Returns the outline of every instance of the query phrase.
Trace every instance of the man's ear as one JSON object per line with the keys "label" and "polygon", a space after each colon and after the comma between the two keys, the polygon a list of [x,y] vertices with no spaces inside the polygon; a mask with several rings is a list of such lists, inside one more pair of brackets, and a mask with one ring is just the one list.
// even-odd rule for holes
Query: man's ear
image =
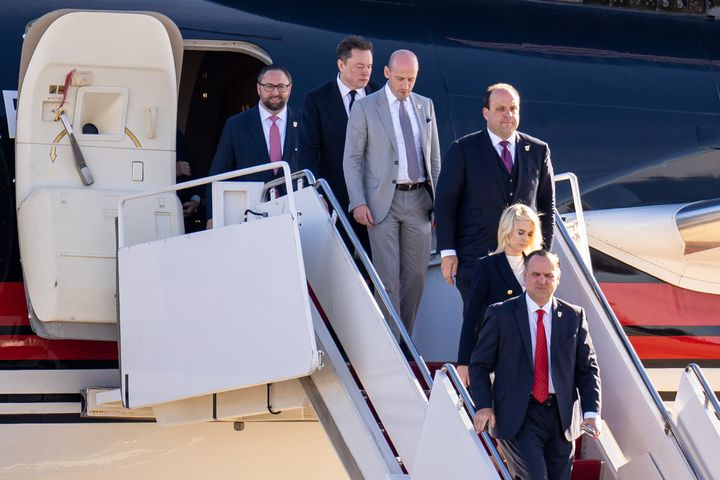
{"label": "man's ear", "polygon": [[388,66],[385,66],[384,69],[384,75],[386,79],[389,79],[390,77],[390,70]]}

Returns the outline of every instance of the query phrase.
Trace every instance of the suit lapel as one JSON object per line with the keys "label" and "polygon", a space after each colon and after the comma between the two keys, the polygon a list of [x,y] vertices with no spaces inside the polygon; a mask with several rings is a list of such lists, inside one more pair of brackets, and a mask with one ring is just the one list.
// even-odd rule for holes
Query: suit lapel
{"label": "suit lapel", "polygon": [[[295,156],[292,151],[298,143],[297,140],[298,128],[299,124],[293,110],[288,107],[287,112],[287,116],[285,138],[283,146],[283,159],[289,163]],[[295,166],[291,164],[291,169]]]}
{"label": "suit lapel", "polygon": [[562,312],[559,307],[557,300],[553,296],[552,307],[552,311],[551,344],[550,346],[551,358],[555,357],[558,349],[560,341],[562,324],[561,322]]}
{"label": "suit lapel", "polygon": [[332,118],[337,122],[343,122],[347,123],[348,117],[337,81],[333,81],[332,90],[333,93],[327,97],[328,101],[328,110]]}
{"label": "suit lapel", "polygon": [[518,295],[522,292],[522,288],[510,266],[504,253],[499,253],[498,258],[496,263],[496,267],[502,278],[503,278],[507,285],[512,286],[513,294]]}
{"label": "suit lapel", "polygon": [[250,131],[250,135],[254,142],[261,162],[253,163],[253,165],[258,164],[269,163],[270,161],[269,154],[265,139],[260,112],[260,107],[255,107],[255,114],[248,115],[248,128]]}
{"label": "suit lapel", "polygon": [[499,191],[500,198],[504,198],[504,193],[500,190],[500,186],[504,183],[499,168],[499,156],[493,145],[487,130],[484,130],[480,138],[482,144],[480,150],[486,166],[485,172],[489,172],[489,174],[492,178],[491,182],[484,182],[484,186],[490,184]]}
{"label": "suit lapel", "polygon": [[409,99],[410,100],[409,104],[412,105],[418,126],[421,146],[426,165],[425,166],[429,173],[428,157],[429,158],[427,141],[427,126],[426,117],[427,113],[423,104],[417,96],[411,93]]}
{"label": "suit lapel", "polygon": [[377,113],[389,138],[393,148],[396,153],[398,152],[398,148],[396,140],[394,128],[390,111],[390,107],[388,101],[385,91],[382,89],[378,91],[376,97]]}
{"label": "suit lapel", "polygon": [[[532,144],[525,139],[521,134],[517,133],[517,140],[516,145],[515,160],[518,176],[516,184],[515,183],[514,193],[520,192],[520,185],[524,183],[527,178],[533,178],[529,173],[531,167],[529,159],[530,151]],[[517,198],[516,194],[513,198]]]}
{"label": "suit lapel", "polygon": [[523,294],[516,303],[515,318],[521,338],[523,344],[530,364],[532,366],[534,362],[534,354],[532,350],[532,346],[530,330],[527,309],[527,304],[525,296]]}

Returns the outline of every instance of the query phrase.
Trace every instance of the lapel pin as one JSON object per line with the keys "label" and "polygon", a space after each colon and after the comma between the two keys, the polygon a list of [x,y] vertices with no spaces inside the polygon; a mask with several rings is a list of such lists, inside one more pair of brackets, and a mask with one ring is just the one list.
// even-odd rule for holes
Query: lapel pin
{"label": "lapel pin", "polygon": [[562,317],[562,313],[563,312],[559,311],[557,313],[558,318]]}
{"label": "lapel pin", "polygon": [[[292,126],[293,124],[293,128],[297,128],[298,124],[298,122],[297,121],[293,121]],[[525,147],[528,148],[530,147]]]}
{"label": "lapel pin", "polygon": [[524,148],[526,152],[529,152],[530,148],[530,145],[525,145]]}
{"label": "lapel pin", "polygon": [[507,295],[512,295],[513,291],[509,289],[508,291],[507,289]]}

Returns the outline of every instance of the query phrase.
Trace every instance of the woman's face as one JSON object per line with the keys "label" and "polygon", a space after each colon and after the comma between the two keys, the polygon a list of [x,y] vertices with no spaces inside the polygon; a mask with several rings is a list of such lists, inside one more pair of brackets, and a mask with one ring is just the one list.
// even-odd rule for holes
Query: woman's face
{"label": "woman's face", "polygon": [[513,228],[508,236],[508,245],[505,250],[505,253],[516,256],[522,254],[529,245],[534,234],[534,226],[531,221],[522,219],[515,219]]}

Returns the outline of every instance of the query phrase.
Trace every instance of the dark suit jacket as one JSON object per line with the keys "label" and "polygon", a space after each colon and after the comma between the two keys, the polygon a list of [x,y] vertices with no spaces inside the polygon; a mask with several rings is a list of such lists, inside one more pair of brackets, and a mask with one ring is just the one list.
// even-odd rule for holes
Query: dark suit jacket
{"label": "dark suit jacket", "polygon": [[458,350],[458,365],[469,365],[472,352],[477,340],[477,334],[481,327],[485,312],[488,306],[522,294],[523,290],[516,278],[507,260],[505,253],[497,253],[482,258],[476,261],[475,273],[470,292],[469,302],[465,309]]}
{"label": "dark suit jacket", "polygon": [[[343,156],[348,118],[336,79],[335,79],[308,93],[305,99],[298,164],[300,169],[309,169],[319,178],[324,178],[328,182],[344,211],[348,208],[349,200],[343,170]],[[379,87],[371,81],[365,89],[366,94],[376,91]]]}
{"label": "dark suit jacket", "polygon": [[[525,417],[533,384],[533,371],[534,353],[532,349],[526,297],[522,295],[502,303],[493,305],[488,308],[469,367],[471,391],[476,408],[494,408],[495,428],[491,433],[497,439],[510,439],[516,435]],[[574,414],[574,404],[579,398],[582,412],[600,412],[600,382],[598,366],[583,309],[559,299],[554,299],[552,307],[552,325],[550,347],[550,367],[562,427],[569,441],[579,436],[579,418]],[[491,386],[490,372],[496,373]]]}
{"label": "dark suit jacket", "polygon": [[497,247],[497,229],[502,211],[511,203],[521,202],[531,207],[540,214],[544,247],[549,249],[552,242],[555,207],[553,175],[549,146],[545,143],[518,131],[515,159],[518,170],[518,176],[511,202],[507,198],[503,189],[499,157],[486,130],[464,136],[452,143],[443,160],[437,191],[435,209],[437,250],[455,249],[458,255],[459,265],[458,276],[469,281],[472,277],[472,265],[476,259],[486,255]]}
{"label": "dark suit jacket", "polygon": [[[217,147],[208,175],[210,176],[238,169],[264,164],[270,162],[269,154],[262,127],[258,105],[229,118],[226,122]],[[283,160],[289,163],[292,172],[297,170],[297,154],[299,142],[299,124],[300,115],[288,106],[288,111],[283,151]],[[259,181],[266,182],[283,175],[280,169],[276,175],[272,170],[241,177],[236,180],[245,181]],[[208,185],[206,194],[207,218],[212,218],[212,205],[211,185]]]}

